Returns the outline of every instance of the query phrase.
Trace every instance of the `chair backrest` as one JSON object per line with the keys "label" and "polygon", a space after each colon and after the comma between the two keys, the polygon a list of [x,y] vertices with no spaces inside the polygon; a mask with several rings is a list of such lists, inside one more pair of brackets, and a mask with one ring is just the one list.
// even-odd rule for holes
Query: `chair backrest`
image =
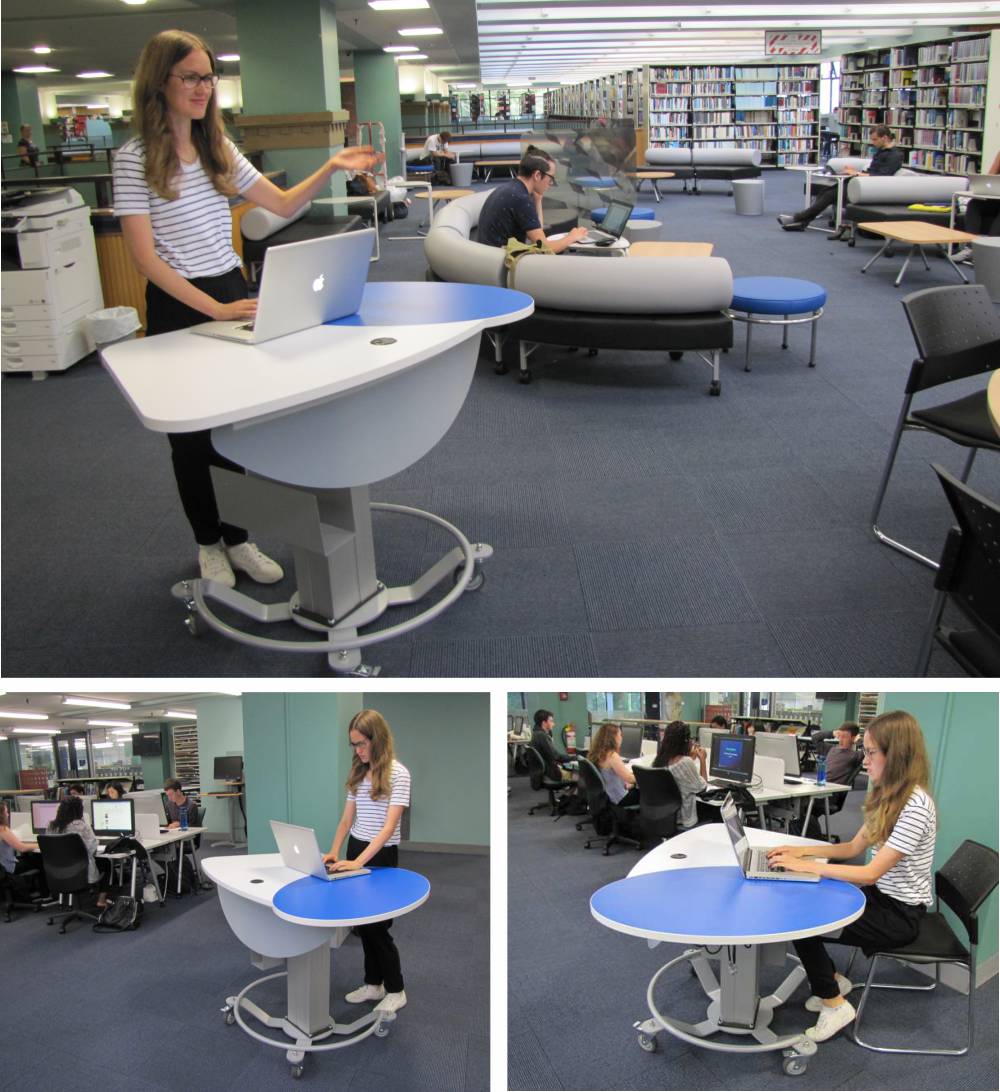
{"label": "chair backrest", "polygon": [[677,817],[682,805],[681,793],[669,768],[657,768],[633,765],[632,770],[635,775],[639,794],[639,818],[642,831],[648,837],[672,837],[676,832]]}
{"label": "chair backrest", "polygon": [[990,372],[1000,366],[1000,320],[985,285],[976,284],[925,289],[904,297],[902,302],[919,354],[912,366],[906,390],[909,394],[966,377]]}
{"label": "chair backrest", "polygon": [[578,772],[579,784],[583,789],[591,816],[597,816],[610,807],[610,800],[607,795],[604,783],[597,768],[588,759],[582,757],[578,758]]}
{"label": "chair backrest", "polygon": [[541,755],[535,747],[531,746],[525,746],[524,750],[529,776],[529,780],[532,788],[536,790],[541,790],[545,774],[545,764]]}
{"label": "chair backrest", "polygon": [[89,885],[89,853],[81,835],[77,833],[39,834],[37,839],[49,892],[70,894],[85,890]]}
{"label": "chair backrest", "polygon": [[[848,768],[846,774],[843,779],[843,783],[849,784],[852,790],[863,764],[863,753],[856,753],[852,758],[851,764]],[[830,796],[829,803],[830,814],[834,814],[842,810],[849,794],[847,791]]]}
{"label": "chair backrest", "polygon": [[1000,505],[971,489],[937,464],[932,464],[959,524],[949,535],[935,582],[937,588],[947,593],[977,630],[983,642],[978,651],[983,663],[977,665],[984,674],[996,674],[985,669],[1000,665]]}
{"label": "chair backrest", "polygon": [[201,826],[203,821],[206,809],[202,806],[194,806],[193,808],[189,808],[189,825],[196,827]]}
{"label": "chair backrest", "polygon": [[972,944],[978,944],[978,911],[982,904],[998,885],[998,851],[967,838],[936,873],[935,882],[937,895],[961,920],[967,931]]}

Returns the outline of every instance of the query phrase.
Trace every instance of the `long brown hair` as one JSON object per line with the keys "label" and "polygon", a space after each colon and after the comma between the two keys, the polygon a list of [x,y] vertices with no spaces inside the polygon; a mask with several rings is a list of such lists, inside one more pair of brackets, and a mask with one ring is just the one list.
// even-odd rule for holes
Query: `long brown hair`
{"label": "long brown hair", "polygon": [[[185,31],[173,29],[160,32],[146,44],[138,60],[133,85],[134,127],[144,143],[146,180],[151,190],[166,200],[174,200],[179,196],[172,183],[181,167],[169,125],[167,103],[162,89],[173,67],[195,50],[202,50],[208,55],[213,72],[217,71],[215,57],[211,49],[200,37]],[[191,121],[191,137],[203,169],[216,190],[227,197],[237,192],[231,181],[233,165],[225,140],[225,131],[218,104],[216,89],[212,90],[204,118]]]}
{"label": "long brown hair", "polygon": [[598,768],[601,768],[608,755],[619,750],[620,725],[610,722],[604,722],[599,727],[592,741],[591,748],[586,758]]}
{"label": "long brown hair", "polygon": [[865,732],[877,745],[884,756],[883,772],[879,783],[871,789],[864,805],[864,826],[866,835],[872,843],[884,843],[898,820],[901,811],[915,789],[919,787],[930,793],[930,765],[920,725],[911,714],[903,711],[891,711],[876,717],[866,725]]}
{"label": "long brown hair", "polygon": [[0,802],[0,827],[10,827],[10,810],[8,804],[5,802]]}
{"label": "long brown hair", "polygon": [[354,751],[351,769],[346,786],[349,791],[355,791],[370,771],[371,777],[371,799],[388,798],[391,786],[392,766],[394,759],[394,744],[390,728],[380,713],[372,708],[357,713],[350,723],[348,733],[353,731],[361,734],[371,742],[369,763],[362,763]]}

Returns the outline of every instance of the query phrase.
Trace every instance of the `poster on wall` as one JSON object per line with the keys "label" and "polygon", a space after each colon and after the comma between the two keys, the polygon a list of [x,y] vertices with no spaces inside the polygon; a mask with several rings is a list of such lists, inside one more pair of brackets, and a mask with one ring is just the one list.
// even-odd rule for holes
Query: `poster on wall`
{"label": "poster on wall", "polygon": [[820,55],[822,47],[822,31],[815,30],[777,31],[765,31],[765,55],[770,56],[797,56]]}

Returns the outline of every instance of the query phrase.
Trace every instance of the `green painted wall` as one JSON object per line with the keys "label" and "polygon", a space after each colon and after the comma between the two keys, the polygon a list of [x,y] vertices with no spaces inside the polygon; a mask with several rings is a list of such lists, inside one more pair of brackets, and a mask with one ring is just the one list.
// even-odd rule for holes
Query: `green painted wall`
{"label": "green painted wall", "polygon": [[479,846],[489,845],[490,756],[489,751],[489,694],[468,693],[434,694],[397,694],[382,693],[363,695],[364,707],[379,710],[390,725],[395,740],[398,759],[410,770],[412,779],[409,838],[411,842]]}
{"label": "green painted wall", "polygon": [[[1000,801],[998,797],[998,696],[996,692],[934,693],[889,692],[884,695],[884,711],[903,709],[916,717],[924,733],[932,766],[932,791],[937,808],[938,826],[934,867],[939,868],[965,839],[972,839],[997,849],[997,818]],[[979,967],[997,958],[998,902],[995,891],[980,912],[981,935],[976,961]],[[965,930],[946,909],[957,935],[964,940]]]}
{"label": "green painted wall", "polygon": [[358,121],[380,121],[384,127],[387,172],[390,177],[402,173],[401,152],[402,122],[399,90],[398,67],[392,56],[381,51],[355,51],[353,59],[354,64],[356,117]]}
{"label": "green painted wall", "polygon": [[0,741],[0,788],[13,789],[19,787],[18,776],[18,768],[16,758],[16,743],[11,739]]}
{"label": "green painted wall", "polygon": [[19,128],[22,123],[32,126],[32,140],[43,152],[47,146],[39,105],[37,84],[34,76],[18,76],[10,72],[4,72],[0,78],[0,109],[2,109],[2,119],[8,123],[12,137],[11,145],[2,145],[2,155],[16,154],[16,144],[20,136]]}
{"label": "green painted wall", "polygon": [[173,775],[172,766],[172,750],[168,723],[143,725],[144,732],[154,726],[159,728],[161,739],[161,756],[140,756],[138,760],[142,770],[144,789],[156,789],[161,788],[166,778]]}
{"label": "green painted wall", "polygon": [[[221,696],[201,699],[196,702],[200,780],[202,793],[223,788],[222,784],[216,782],[213,775],[215,757],[230,754],[243,754],[243,704],[239,697]],[[211,832],[228,832],[230,828],[230,803],[228,799],[216,799],[202,795],[202,803],[205,808],[203,824]]]}
{"label": "green painted wall", "polygon": [[[843,702],[824,700],[820,726],[824,730],[836,730],[844,721],[856,719],[857,705],[857,695],[848,695],[848,700]],[[848,708],[853,708],[853,714],[848,713]]]}

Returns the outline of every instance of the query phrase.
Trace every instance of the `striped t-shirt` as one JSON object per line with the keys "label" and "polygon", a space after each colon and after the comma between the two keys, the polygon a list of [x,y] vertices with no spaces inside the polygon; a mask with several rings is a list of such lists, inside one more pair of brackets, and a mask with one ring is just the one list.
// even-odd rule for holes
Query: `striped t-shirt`
{"label": "striped t-shirt", "polygon": [[[214,188],[199,160],[192,164],[181,163],[179,173],[173,180],[178,196],[173,202],[165,200],[150,189],[145,176],[145,147],[140,137],[127,141],[115,154],[112,167],[115,214],[119,216],[146,215],[150,217],[156,255],[186,279],[222,275],[241,264],[232,244],[232,222],[228,198]],[[262,175],[227,139],[225,143],[233,163],[233,184],[240,193],[245,193]]]}
{"label": "striped t-shirt", "polygon": [[[900,861],[876,881],[877,888],[893,898],[910,905],[923,904],[929,906],[933,903],[933,888],[931,874],[936,835],[936,808],[930,795],[923,788],[916,788],[904,806],[885,845],[905,855]],[[873,856],[883,847],[876,843],[872,850]]]}
{"label": "striped t-shirt", "polygon": [[[361,841],[369,842],[379,834],[386,821],[388,809],[391,805],[409,806],[411,777],[408,769],[397,761],[393,759],[389,797],[372,801],[370,775],[353,790],[348,790],[347,799],[355,803],[355,817],[350,832],[351,836]],[[400,843],[400,822],[395,828],[385,845],[396,845]]]}

